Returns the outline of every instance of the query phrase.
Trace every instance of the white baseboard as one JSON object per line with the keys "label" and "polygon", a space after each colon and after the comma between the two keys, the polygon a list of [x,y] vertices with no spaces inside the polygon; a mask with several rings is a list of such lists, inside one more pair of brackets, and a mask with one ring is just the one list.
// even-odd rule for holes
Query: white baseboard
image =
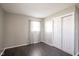
{"label": "white baseboard", "polygon": [[2,56],[5,50],[4,48],[0,55],[1,56]]}
{"label": "white baseboard", "polygon": [[8,49],[18,47],[27,45],[31,44],[40,43],[38,42],[33,42],[35,43],[30,43],[18,45],[16,46],[6,47],[3,49]]}
{"label": "white baseboard", "polygon": [[43,41],[43,43],[44,43],[50,46],[52,46],[54,45]]}
{"label": "white baseboard", "polygon": [[39,42],[34,42],[30,44],[40,43],[40,40]]}
{"label": "white baseboard", "polygon": [[23,44],[15,46],[7,47],[4,48],[0,55],[1,56],[2,56],[5,50],[8,49],[18,47],[27,45],[32,44],[41,43],[39,42],[35,42],[33,43]]}
{"label": "white baseboard", "polygon": [[27,44],[23,44],[15,46],[7,47],[3,48],[5,49],[8,49],[18,47],[23,46],[31,44],[29,43]]}

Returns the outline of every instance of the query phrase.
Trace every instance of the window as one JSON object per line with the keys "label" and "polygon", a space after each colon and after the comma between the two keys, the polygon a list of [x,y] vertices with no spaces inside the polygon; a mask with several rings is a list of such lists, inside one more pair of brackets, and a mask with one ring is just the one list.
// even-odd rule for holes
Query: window
{"label": "window", "polygon": [[38,21],[31,21],[31,31],[40,31],[40,22]]}

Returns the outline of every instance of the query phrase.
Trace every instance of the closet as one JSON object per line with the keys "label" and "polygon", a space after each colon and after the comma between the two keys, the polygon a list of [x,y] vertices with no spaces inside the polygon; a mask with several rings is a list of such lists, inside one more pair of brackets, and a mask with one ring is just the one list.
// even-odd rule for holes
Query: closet
{"label": "closet", "polygon": [[[52,22],[51,20],[52,24],[48,25],[50,23],[47,21],[50,20],[50,18],[48,20],[46,19],[45,18],[45,23],[47,23],[46,26],[45,30],[48,30],[46,31],[48,32],[45,31],[45,41],[44,42],[49,44],[50,45],[55,47],[59,49],[72,55],[74,55],[78,54],[79,50],[78,44],[79,40],[78,37],[79,39],[78,35],[79,37],[78,31],[79,33],[79,14],[78,9],[77,11],[75,7],[75,10],[72,12],[67,13],[63,14],[62,14],[59,16],[52,16],[51,18],[52,18]],[[52,31],[48,29],[52,28]],[[52,38],[51,36],[52,34]],[[51,45],[50,43],[51,41]]]}
{"label": "closet", "polygon": [[[78,47],[77,43],[79,43],[77,41],[79,40],[78,37],[78,17],[77,19],[78,15],[77,16],[75,12],[70,12],[72,13],[68,13],[57,17],[53,17],[53,19],[54,25],[53,23],[54,27],[54,32],[53,30],[54,34],[53,45],[54,46],[72,55],[76,55],[78,52]],[[76,51],[77,51],[77,52],[76,53]]]}
{"label": "closet", "polygon": [[75,30],[74,23],[74,14],[72,13],[67,15],[66,15],[62,17],[61,16],[62,26],[62,49],[68,53],[74,55],[74,42],[75,38],[74,40],[75,35],[74,37],[75,32],[74,28]]}
{"label": "closet", "polygon": [[53,23],[54,27],[54,34],[53,45],[58,48],[61,49],[61,18],[59,17],[55,17],[54,19],[53,17],[53,21],[54,25]]}
{"label": "closet", "polygon": [[54,35],[53,46],[54,46],[72,55],[74,55],[74,39],[75,41],[74,36],[75,32],[74,28],[75,30],[74,23],[74,13],[68,13],[70,14],[61,15],[63,16],[55,17],[53,18],[54,22]]}
{"label": "closet", "polygon": [[75,6],[68,8],[59,12],[48,17],[44,19],[45,26],[44,41],[46,43],[49,45],[53,46],[59,49],[72,55],[78,55],[79,53],[79,8],[78,8]]}

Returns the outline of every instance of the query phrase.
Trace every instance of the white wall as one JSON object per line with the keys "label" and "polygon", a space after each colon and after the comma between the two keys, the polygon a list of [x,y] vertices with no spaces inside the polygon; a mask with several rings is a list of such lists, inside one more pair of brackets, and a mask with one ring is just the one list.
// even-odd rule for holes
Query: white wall
{"label": "white wall", "polygon": [[3,25],[4,27],[3,22],[3,16],[4,14],[2,9],[0,7],[0,50],[4,49],[3,48]]}
{"label": "white wall", "polygon": [[[71,12],[75,11],[75,6],[72,6],[67,8],[63,10],[61,10],[61,11],[49,16],[44,19],[45,21],[43,22],[46,23],[44,22],[48,20],[52,20],[53,23],[53,18],[56,17],[58,17],[66,14]],[[51,36],[51,35],[48,35],[48,37],[50,37],[50,39],[52,39],[52,40],[48,40],[46,39],[45,39],[47,36],[44,37],[44,41],[46,43],[50,45],[53,45],[52,43],[54,42],[52,42],[53,40],[53,34],[52,34],[52,37],[49,36]],[[53,32],[53,30],[51,31]],[[53,25],[52,26],[53,28]],[[50,44],[50,43],[51,43],[52,44]]]}
{"label": "white wall", "polygon": [[[79,54],[79,31],[78,33],[79,29],[79,10],[76,6],[72,6],[68,8],[54,14],[49,16],[46,18],[45,17],[45,22],[47,18],[48,20],[48,17],[50,21],[50,18],[58,17],[72,12],[75,12],[74,16],[75,16],[74,20],[75,18],[75,35],[74,33],[75,37],[75,46],[74,50],[75,48],[74,52],[75,50],[75,55]],[[47,43],[46,41],[49,41],[45,39],[44,38],[44,42]],[[52,18],[52,20],[53,20],[53,19]],[[53,39],[52,38],[52,40],[53,40]],[[50,42],[51,42],[51,41],[50,40]],[[50,45],[50,44],[49,43],[49,45]],[[51,43],[51,45],[52,45],[52,44]]]}
{"label": "white wall", "polygon": [[[43,42],[45,42],[47,44],[51,45],[52,47],[53,43],[53,18],[48,17],[48,18],[44,20],[44,38]],[[49,30],[49,28],[50,28],[50,29]]]}
{"label": "white wall", "polygon": [[29,36],[29,20],[40,20],[35,18],[34,18],[23,15],[14,14],[8,13],[6,13],[5,16],[5,41],[4,39],[5,46],[4,44],[5,48],[14,47],[18,46],[19,45],[26,45],[30,43]]}

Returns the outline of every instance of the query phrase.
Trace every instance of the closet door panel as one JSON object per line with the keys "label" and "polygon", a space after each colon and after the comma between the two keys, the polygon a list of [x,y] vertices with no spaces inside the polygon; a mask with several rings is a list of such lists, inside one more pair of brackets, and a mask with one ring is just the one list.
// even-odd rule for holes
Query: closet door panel
{"label": "closet door panel", "polygon": [[73,14],[72,14],[62,17],[62,24],[63,22],[62,29],[62,46],[63,50],[73,55],[74,53],[74,21],[73,16],[74,18]]}
{"label": "closet door panel", "polygon": [[55,19],[54,17],[54,38],[53,45],[58,48],[61,49],[61,18],[60,17],[56,17]]}

